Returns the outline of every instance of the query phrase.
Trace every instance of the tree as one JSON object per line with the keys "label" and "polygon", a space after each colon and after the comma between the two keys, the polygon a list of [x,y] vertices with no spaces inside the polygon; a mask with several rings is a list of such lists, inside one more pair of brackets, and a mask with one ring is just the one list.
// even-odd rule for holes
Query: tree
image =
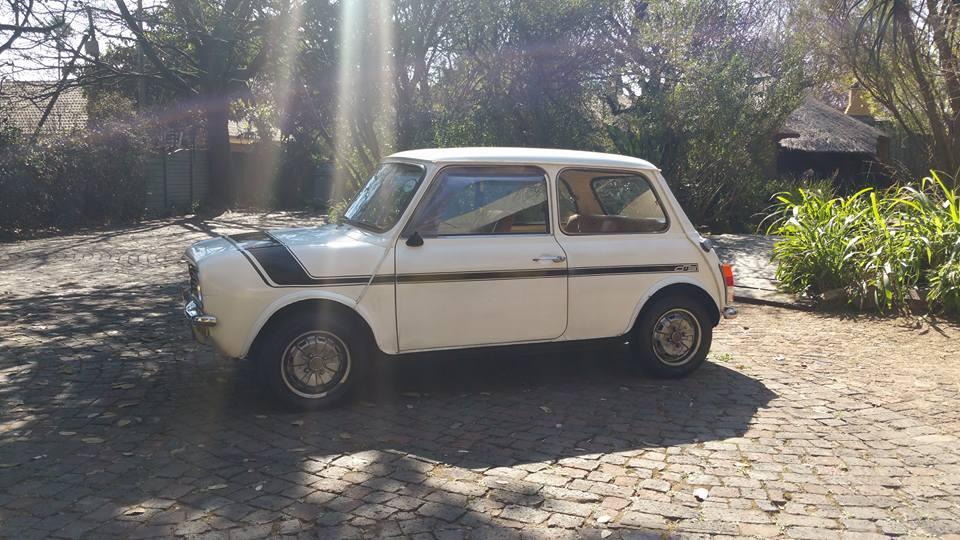
{"label": "tree", "polygon": [[48,22],[41,20],[41,15],[36,8],[35,0],[4,0],[0,7],[0,14],[7,22],[0,22],[0,54],[13,48],[18,39],[25,35],[40,36],[46,36],[64,24],[61,19],[54,18]]}
{"label": "tree", "polygon": [[468,144],[564,147],[595,149],[601,148],[599,105],[596,83],[608,64],[603,32],[614,2],[605,0],[545,0],[534,2],[514,0],[481,0],[467,4],[463,16],[456,19],[447,51],[438,64],[434,111],[437,143],[443,145],[461,145]]}
{"label": "tree", "polygon": [[[657,0],[635,4],[634,9],[619,11],[610,23],[613,59],[606,99],[612,118],[608,129],[617,151],[653,160],[662,170],[694,222],[724,226],[750,221],[750,212],[761,210],[770,192],[764,192],[766,180],[774,176],[775,134],[799,101],[801,90],[809,84],[800,49],[776,27],[776,5],[761,1],[719,0],[704,2],[696,0]],[[760,209],[744,202],[759,198]]]}
{"label": "tree", "polygon": [[846,0],[836,9],[830,9],[837,31],[837,37],[846,62],[858,80],[870,93],[872,97],[890,113],[907,133],[922,133],[930,138],[931,166],[955,177],[960,170],[960,4],[952,0]]}
{"label": "tree", "polygon": [[[232,168],[228,126],[231,102],[251,96],[249,84],[278,54],[283,41],[277,38],[287,31],[291,6],[287,0],[172,0],[144,9],[131,9],[125,0],[115,0],[115,10],[104,6],[96,10],[98,23],[108,29],[115,29],[113,37],[128,45],[126,54],[91,55],[88,51],[76,50],[88,66],[86,73],[76,84],[137,81],[164,88],[181,108],[198,110],[203,118],[207,145],[210,187],[207,204],[212,211],[222,210],[235,203],[237,194]],[[131,54],[130,45],[134,45],[136,54]]]}

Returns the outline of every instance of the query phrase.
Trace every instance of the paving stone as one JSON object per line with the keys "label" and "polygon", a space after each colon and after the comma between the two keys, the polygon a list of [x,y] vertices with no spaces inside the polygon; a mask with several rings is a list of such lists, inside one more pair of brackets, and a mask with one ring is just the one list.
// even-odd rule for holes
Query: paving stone
{"label": "paving stone", "polygon": [[447,504],[432,502],[428,502],[417,508],[417,513],[424,516],[438,518],[448,522],[453,522],[465,512],[463,508]]}
{"label": "paving stone", "polygon": [[[960,458],[956,434],[960,432],[959,326],[946,323],[915,328],[910,321],[740,306],[740,317],[716,327],[710,360],[688,378],[665,381],[627,376],[613,366],[619,352],[602,349],[544,355],[489,354],[476,358],[409,359],[401,372],[360,386],[357,398],[331,410],[303,415],[278,409],[247,361],[232,362],[193,341],[179,316],[178,288],[186,278],[181,258],[185,245],[213,234],[318,223],[311,215],[230,213],[212,220],[170,218],[136,226],[0,244],[0,511],[0,537],[262,537],[266,536],[371,537],[461,537],[600,538],[599,516],[609,515],[610,538],[735,536],[862,539],[916,535],[944,537],[960,534]],[[762,254],[740,241],[747,279],[773,279]],[[694,487],[709,488],[706,500],[694,499]]]}

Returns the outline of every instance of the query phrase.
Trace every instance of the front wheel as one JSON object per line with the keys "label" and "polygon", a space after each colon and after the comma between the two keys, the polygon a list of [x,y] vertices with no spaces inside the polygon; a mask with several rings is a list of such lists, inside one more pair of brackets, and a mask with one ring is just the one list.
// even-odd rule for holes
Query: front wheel
{"label": "front wheel", "polygon": [[694,371],[704,362],[712,342],[712,326],[710,316],[699,302],[683,296],[668,296],[656,300],[644,309],[631,337],[633,362],[651,374],[660,377],[678,377],[686,375]]}
{"label": "front wheel", "polygon": [[273,393],[288,405],[302,410],[314,410],[330,406],[341,400],[348,394],[359,374],[360,369],[366,362],[366,348],[362,337],[348,324],[333,317],[317,316],[289,317],[283,324],[275,326],[258,351],[260,369]]}

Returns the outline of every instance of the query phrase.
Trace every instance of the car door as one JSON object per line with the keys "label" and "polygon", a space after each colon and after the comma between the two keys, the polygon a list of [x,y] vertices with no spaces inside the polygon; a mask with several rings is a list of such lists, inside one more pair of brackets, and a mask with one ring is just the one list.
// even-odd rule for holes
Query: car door
{"label": "car door", "polygon": [[489,345],[554,339],[562,335],[566,326],[567,308],[566,256],[551,232],[546,174],[540,168],[495,166],[473,167],[445,167],[439,172],[398,241],[395,252],[398,342],[401,351]]}
{"label": "car door", "polygon": [[634,317],[638,304],[658,282],[698,272],[698,259],[682,227],[672,226],[653,179],[641,171],[568,168],[557,175],[558,217],[558,239],[569,259],[569,318],[565,339],[582,339],[612,337],[623,333]]}

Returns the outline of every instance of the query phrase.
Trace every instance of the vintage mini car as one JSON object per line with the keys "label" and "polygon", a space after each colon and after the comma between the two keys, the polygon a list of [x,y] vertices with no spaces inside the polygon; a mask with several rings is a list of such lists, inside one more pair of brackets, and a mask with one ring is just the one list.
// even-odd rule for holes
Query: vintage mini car
{"label": "vintage mini car", "polygon": [[429,351],[612,339],[630,343],[630,361],[654,375],[671,377],[689,374],[705,361],[714,328],[722,318],[734,318],[732,268],[721,264],[709,239],[703,238],[688,220],[658,169],[647,161],[625,156],[575,151],[516,148],[467,148],[405,151],[387,157],[341,218],[323,226],[238,234],[197,242],[186,251],[190,280],[184,311],[199,339],[213,342],[223,355],[257,361],[266,382],[283,400],[299,408],[320,408],[341,399],[375,358]]}

